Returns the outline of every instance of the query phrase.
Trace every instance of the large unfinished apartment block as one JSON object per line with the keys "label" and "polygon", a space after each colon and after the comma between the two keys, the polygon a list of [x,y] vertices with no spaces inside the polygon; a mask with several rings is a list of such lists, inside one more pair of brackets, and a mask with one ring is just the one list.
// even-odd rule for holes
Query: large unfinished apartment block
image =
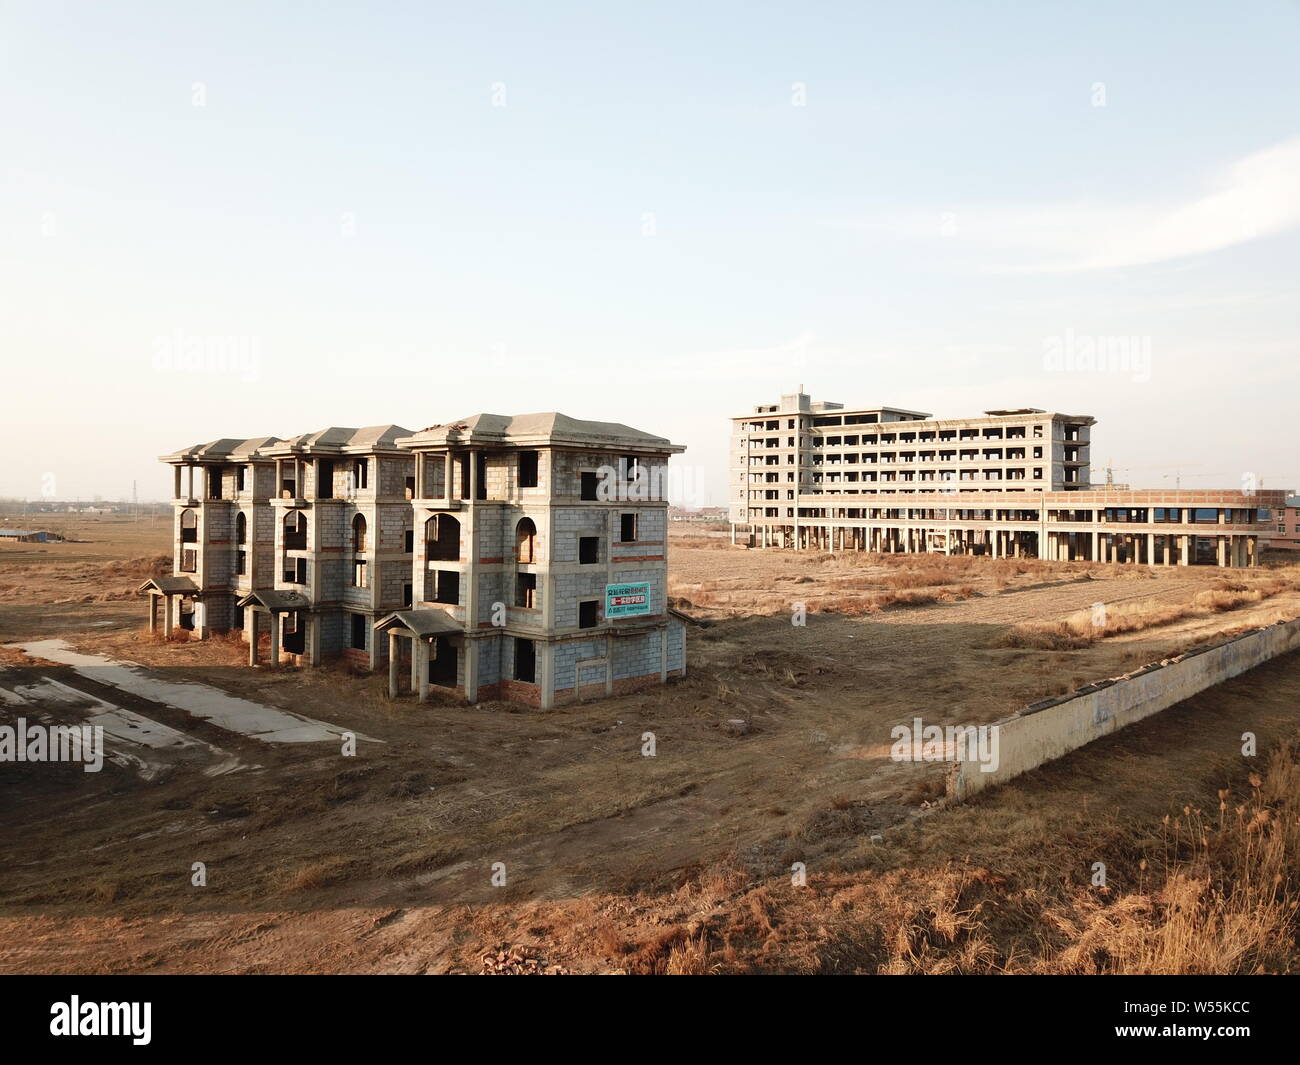
{"label": "large unfinished apartment block", "polygon": [[891,407],[846,408],[840,403],[814,402],[802,391],[732,419],[730,509],[733,543],[742,540],[752,546],[883,551],[928,551],[1157,564],[1243,566],[1259,563],[1259,536],[1268,530],[1268,509],[1278,506],[1285,492],[1125,490],[1090,485],[1091,417],[1024,408],[988,411],[973,419],[935,419],[923,412]]}
{"label": "large unfinished apartment block", "polygon": [[220,440],[163,457],[175,467],[175,573],[141,586],[150,597],[150,626],[170,634],[177,625],[199,635],[243,628],[252,665],[259,661],[260,634],[270,631],[270,662],[295,659],[312,665],[341,654],[373,670],[387,665],[391,694],[399,694],[404,676],[421,699],[436,687],[474,701],[501,696],[542,706],[664,681],[685,671],[684,625],[667,605],[667,502],[662,493],[668,457],[685,449],[630,427],[549,413],[510,417],[486,414],[415,433],[393,425],[359,430],[334,428],[290,439]]}

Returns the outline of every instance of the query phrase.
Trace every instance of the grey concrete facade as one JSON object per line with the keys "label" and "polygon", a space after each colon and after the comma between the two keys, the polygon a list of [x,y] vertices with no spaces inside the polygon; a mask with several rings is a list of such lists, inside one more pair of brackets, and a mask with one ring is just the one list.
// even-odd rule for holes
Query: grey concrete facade
{"label": "grey concrete facade", "polygon": [[1054,413],[1031,408],[990,411],[978,418],[937,420],[922,412],[889,407],[847,409],[838,403],[817,403],[801,391],[732,419],[730,514],[732,543],[800,549],[961,553],[1169,565],[1249,566],[1259,564],[1259,537],[1270,529],[1270,511],[1284,501],[1284,492],[1131,490],[1089,484],[1092,416]]}
{"label": "grey concrete facade", "polygon": [[[553,413],[510,417],[486,414],[416,433],[391,425],[365,429],[333,428],[288,439],[219,440],[163,457],[174,469],[174,576],[141,586],[151,598],[151,629],[161,602],[165,635],[184,627],[201,639],[213,632],[244,629],[251,665],[260,661],[259,635],[270,633],[270,662],[294,659],[313,665],[339,655],[373,671],[387,666],[394,695],[409,671],[410,689],[422,698],[436,686],[475,702],[486,697],[510,698],[541,706],[666,680],[685,671],[685,629],[667,605],[667,459],[684,448],[620,424],[584,421]],[[609,602],[628,616],[606,617]]]}

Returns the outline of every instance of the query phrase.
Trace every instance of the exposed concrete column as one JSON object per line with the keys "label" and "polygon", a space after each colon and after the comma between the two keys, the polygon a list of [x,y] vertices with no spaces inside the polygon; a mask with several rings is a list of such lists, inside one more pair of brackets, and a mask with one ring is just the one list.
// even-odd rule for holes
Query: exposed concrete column
{"label": "exposed concrete column", "polygon": [[308,642],[307,646],[308,660],[309,665],[315,667],[321,664],[321,637],[322,617],[316,613],[307,617],[308,629],[307,638]]}
{"label": "exposed concrete column", "polygon": [[192,500],[195,498],[194,491],[194,479],[195,467],[191,465],[187,467],[188,473],[188,492],[187,499]]}
{"label": "exposed concrete column", "polygon": [[[465,643],[464,665],[465,671],[464,689],[466,701],[474,705],[478,700],[479,652],[477,640],[467,639]],[[607,673],[610,679],[607,683],[607,693],[612,691],[612,673]],[[607,664],[607,670],[611,667]]]}
{"label": "exposed concrete column", "polygon": [[549,709],[553,706],[554,698],[553,662],[552,654],[553,646],[549,641],[539,641],[534,642],[538,655],[537,664],[540,684],[539,701],[541,709]]}
{"label": "exposed concrete column", "polygon": [[1216,543],[1216,563],[1219,567],[1223,567],[1227,565],[1227,537],[1219,535],[1215,537]]}
{"label": "exposed concrete column", "polygon": [[1184,566],[1189,565],[1190,546],[1192,539],[1190,535],[1183,535],[1178,537],[1179,543],[1179,565]]}
{"label": "exposed concrete column", "polygon": [[249,640],[249,665],[255,667],[258,663],[258,635],[259,624],[258,611],[252,606],[244,607],[245,621],[245,630]]}
{"label": "exposed concrete column", "polygon": [[174,623],[174,613],[173,608],[174,598],[171,594],[164,596],[164,626],[163,630],[164,638],[169,640],[172,635]]}
{"label": "exposed concrete column", "polygon": [[179,464],[174,467],[174,491],[173,500],[181,500],[182,476],[182,468]]}
{"label": "exposed concrete column", "polygon": [[428,701],[429,691],[429,684],[431,643],[427,638],[416,636],[413,640],[413,674],[416,680],[415,685],[418,701],[422,703]]}
{"label": "exposed concrete column", "polygon": [[279,666],[281,658],[281,635],[282,615],[274,612],[269,613],[271,625],[271,664],[274,668]]}
{"label": "exposed concrete column", "polygon": [[149,606],[148,629],[151,634],[155,634],[157,630],[157,594],[150,591],[149,598]]}
{"label": "exposed concrete column", "polygon": [[399,637],[396,632],[389,630],[387,634],[389,654],[388,685],[389,698],[397,699],[399,692],[399,650],[398,643]]}
{"label": "exposed concrete column", "polygon": [[452,491],[454,472],[454,464],[453,453],[449,447],[445,454],[444,463],[444,489],[443,496],[449,500],[453,498]]}

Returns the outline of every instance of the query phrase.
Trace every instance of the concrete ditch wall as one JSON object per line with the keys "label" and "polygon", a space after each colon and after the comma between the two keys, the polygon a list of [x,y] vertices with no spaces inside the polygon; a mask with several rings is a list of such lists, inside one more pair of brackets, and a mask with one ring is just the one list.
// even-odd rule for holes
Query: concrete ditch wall
{"label": "concrete ditch wall", "polygon": [[999,763],[997,769],[984,773],[977,761],[963,761],[954,766],[947,783],[948,797],[960,800],[1006,781],[1249,670],[1278,655],[1300,648],[1300,618],[1241,634],[1144,667],[1122,677],[1087,686],[1065,696],[1039,701],[996,723],[999,730]]}

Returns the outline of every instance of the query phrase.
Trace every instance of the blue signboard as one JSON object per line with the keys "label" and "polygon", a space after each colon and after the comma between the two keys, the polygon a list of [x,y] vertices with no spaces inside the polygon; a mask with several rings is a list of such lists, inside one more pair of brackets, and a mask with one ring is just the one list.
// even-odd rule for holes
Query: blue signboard
{"label": "blue signboard", "polygon": [[650,582],[638,582],[640,583],[606,584],[605,599],[605,619],[611,619],[641,615],[651,614],[650,597]]}

